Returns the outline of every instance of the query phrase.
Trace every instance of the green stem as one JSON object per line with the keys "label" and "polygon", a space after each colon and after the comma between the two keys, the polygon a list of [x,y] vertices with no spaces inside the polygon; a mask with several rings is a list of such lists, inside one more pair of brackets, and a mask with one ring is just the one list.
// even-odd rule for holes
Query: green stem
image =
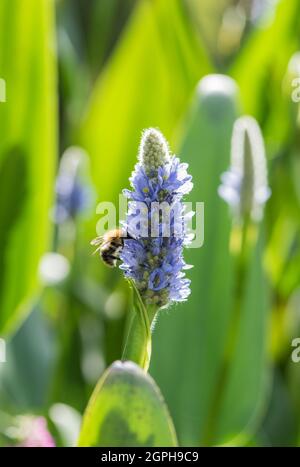
{"label": "green stem", "polygon": [[131,280],[131,285],[133,289],[135,301],[134,311],[130,321],[129,329],[124,348],[122,357],[122,361],[130,360],[138,364],[143,369],[147,371],[149,367],[151,355],[151,325],[155,316],[157,311],[157,307],[148,307],[146,308],[134,283]]}

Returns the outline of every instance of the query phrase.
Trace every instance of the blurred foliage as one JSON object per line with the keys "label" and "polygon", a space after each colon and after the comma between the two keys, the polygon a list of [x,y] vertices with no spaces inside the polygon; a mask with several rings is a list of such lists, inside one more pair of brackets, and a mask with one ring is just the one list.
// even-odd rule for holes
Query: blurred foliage
{"label": "blurred foliage", "polygon": [[[211,69],[203,48],[196,40],[195,35],[188,25],[187,20],[183,13],[181,2],[177,0],[153,1],[139,1],[121,40],[110,59],[104,71],[95,85],[83,124],[81,142],[91,156],[92,172],[99,199],[116,201],[121,188],[128,185],[128,178],[136,159],[136,151],[142,129],[150,126],[159,127],[167,137],[171,137],[172,133],[186,107],[197,80]],[[109,172],[109,178],[102,175]],[[117,131],[118,138],[114,137]]]}
{"label": "blurred foliage", "polygon": [[[232,125],[238,111],[237,90],[234,82],[227,77],[215,76],[210,79],[206,77],[200,82],[190,114],[186,122],[186,131],[180,151],[185,157],[193,174],[194,189],[190,197],[192,201],[203,200],[205,204],[204,245],[201,249],[192,249],[186,253],[187,262],[198,265],[191,270],[192,294],[188,302],[175,308],[173,318],[169,321],[170,316],[162,316],[154,335],[152,367],[154,376],[166,397],[175,420],[179,438],[185,445],[195,445],[199,443],[224,442],[243,430],[254,416],[264,397],[263,375],[267,372],[264,340],[266,315],[265,288],[261,270],[261,247],[254,253],[247,272],[246,287],[241,299],[242,303],[239,319],[234,312],[234,297],[237,293],[241,276],[240,270],[236,271],[229,245],[230,237],[230,220],[227,207],[218,195],[219,176],[228,166]],[[227,351],[227,335],[236,326],[236,347],[231,358],[230,374],[225,382],[222,376],[222,362]],[[217,410],[214,391],[222,392]],[[184,378],[177,369],[185,367]],[[199,147],[203,148],[199,158]]]}
{"label": "blurred foliage", "polygon": [[[300,0],[225,0],[219,1],[165,0],[2,0],[0,7],[0,77],[6,81],[6,102],[0,102],[0,336],[7,338],[7,363],[0,363],[0,444],[7,444],[7,428],[14,425],[15,415],[29,413],[47,416],[57,445],[75,444],[79,422],[95,385],[107,366],[120,358],[127,329],[131,296],[119,270],[107,270],[93,254],[89,242],[95,235],[97,201],[118,202],[118,194],[129,185],[128,178],[135,164],[140,133],[147,126],[159,127],[183,161],[189,162],[195,185],[189,201],[205,201],[205,245],[186,252],[186,260],[195,266],[188,274],[192,281],[192,295],[186,303],[160,313],[153,335],[150,371],[161,390],[172,417],[180,445],[224,444],[260,446],[296,445],[300,443],[300,366],[291,361],[291,341],[300,335],[300,241],[300,175],[299,102],[293,102],[293,79],[300,79]],[[235,119],[246,112],[258,120],[265,138],[272,194],[248,261],[238,320],[234,312],[239,276],[232,250],[233,231],[227,207],[217,194],[221,173],[229,167],[231,130]],[[116,372],[112,365],[102,387],[88,406],[101,404],[102,410],[87,409],[80,444],[135,444],[135,437],[149,445],[176,444],[172,423],[151,378],[137,370]],[[60,155],[68,148],[79,144],[87,153],[86,175],[78,182],[91,195],[83,210],[72,209],[65,221],[57,224],[54,217],[55,167],[62,167]],[[123,433],[111,430],[103,442],[95,433],[104,422],[104,406],[113,414],[112,427],[121,416]],[[134,384],[138,395],[113,397],[107,385],[109,373],[113,386]],[[225,380],[222,371],[230,340],[233,344]],[[143,423],[135,423],[141,407],[146,410]],[[73,200],[76,206],[78,191],[76,187]],[[128,415],[128,396],[133,408]],[[223,73],[218,76],[202,77],[211,73]],[[56,255],[44,256],[47,251]]]}
{"label": "blurred foliage", "polygon": [[50,238],[49,210],[52,199],[54,169],[56,162],[56,106],[55,102],[56,70],[54,52],[54,14],[52,2],[40,2],[36,0],[30,0],[25,4],[21,1],[12,2],[3,0],[0,7],[1,41],[0,63],[1,77],[6,83],[6,102],[1,104],[0,109],[1,140],[0,147],[0,188],[1,194],[0,217],[1,264],[0,293],[0,333],[5,334],[14,330],[20,319],[25,317],[29,306],[37,290],[37,267],[40,258],[48,246]]}

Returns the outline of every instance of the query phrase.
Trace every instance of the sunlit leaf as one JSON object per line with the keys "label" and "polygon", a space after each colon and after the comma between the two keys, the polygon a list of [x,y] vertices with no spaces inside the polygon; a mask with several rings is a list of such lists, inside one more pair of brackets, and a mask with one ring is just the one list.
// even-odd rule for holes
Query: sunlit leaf
{"label": "sunlit leaf", "polygon": [[141,132],[147,126],[159,126],[166,136],[170,136],[187,105],[188,100],[197,80],[210,69],[205,53],[196,40],[192,30],[188,25],[181,3],[177,0],[160,0],[153,2],[143,0],[139,2],[122,37],[104,72],[100,76],[94,89],[83,125],[80,141],[91,155],[93,176],[101,200],[116,201],[121,189],[128,185],[128,179],[136,160],[137,150]]}
{"label": "sunlit leaf", "polygon": [[196,445],[204,440],[208,414],[224,348],[232,302],[232,266],[228,248],[231,222],[226,204],[219,198],[217,191],[220,181],[220,175],[229,165],[232,126],[237,114],[236,90],[234,82],[225,76],[213,75],[204,78],[198,88],[191,111],[185,126],[186,130],[179,153],[182,161],[190,163],[189,170],[193,176],[194,187],[188,201],[205,202],[204,231],[204,245],[200,248],[187,250],[185,256],[188,263],[195,266],[188,274],[191,279],[192,293],[187,302],[166,313],[161,311],[153,337],[153,349],[151,371],[164,393],[174,421],[180,442],[185,445]]}
{"label": "sunlit leaf", "polygon": [[267,347],[267,323],[269,304],[266,278],[263,272],[262,263],[262,255],[265,236],[261,233],[260,237],[249,263],[245,281],[246,285],[242,300],[240,316],[238,327],[238,335],[234,353],[231,358],[229,374],[224,389],[223,399],[219,411],[216,432],[216,442],[229,441],[242,432],[251,434],[265,412],[266,398],[270,375],[268,370]]}
{"label": "sunlit leaf", "polygon": [[26,313],[28,304],[37,290],[37,274],[39,259],[47,247],[49,238],[49,212],[52,196],[54,167],[56,155],[56,102],[55,97],[56,75],[54,55],[54,2],[47,0],[30,0],[25,3],[21,0],[2,0],[0,8],[0,69],[1,77],[6,83],[6,102],[0,104],[0,124],[1,130],[0,153],[0,237],[1,243],[0,266],[0,330],[2,334],[12,331]]}
{"label": "sunlit leaf", "polygon": [[81,433],[79,439],[79,446],[176,446],[176,437],[173,425],[161,395],[154,381],[136,365],[131,362],[115,362],[103,375],[96,387],[85,412]]}
{"label": "sunlit leaf", "polygon": [[[230,217],[226,205],[218,196],[217,192],[222,172],[228,167],[231,135],[233,122],[237,114],[235,84],[226,77],[212,75],[202,80],[195,98],[194,106],[186,125],[186,132],[180,152],[182,160],[189,162],[194,181],[194,187],[191,197],[194,202],[205,201],[205,216],[204,220],[205,238],[202,248],[192,249],[186,253],[187,261],[195,266],[189,274],[192,281],[192,294],[186,303],[166,315],[162,311],[153,340],[153,351],[151,371],[161,387],[171,411],[180,441],[185,445],[211,444],[220,443],[243,431],[252,419],[264,394],[263,376],[265,371],[265,334],[266,306],[263,299],[264,284],[260,274],[261,252],[256,258],[256,269],[251,271],[241,312],[241,321],[238,333],[236,352],[229,364],[229,373],[224,382],[220,380],[225,352],[232,327],[233,296],[235,291],[232,259],[229,251]],[[216,404],[215,397],[216,391],[220,392],[221,406]],[[239,393],[240,379],[244,380],[243,393]],[[255,341],[255,351],[251,347]],[[241,343],[248,342],[248,346]]]}

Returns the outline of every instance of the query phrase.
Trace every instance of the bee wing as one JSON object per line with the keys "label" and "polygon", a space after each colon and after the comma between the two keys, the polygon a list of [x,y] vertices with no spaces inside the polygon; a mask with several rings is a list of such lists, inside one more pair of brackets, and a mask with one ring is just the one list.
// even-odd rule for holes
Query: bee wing
{"label": "bee wing", "polygon": [[94,252],[93,254],[96,254],[101,248],[103,241],[103,237],[99,236],[97,237],[90,242],[91,245],[93,246],[97,246],[97,248]]}
{"label": "bee wing", "polygon": [[98,245],[102,243],[103,241],[103,237],[101,236],[99,236],[95,238],[89,243],[92,245]]}

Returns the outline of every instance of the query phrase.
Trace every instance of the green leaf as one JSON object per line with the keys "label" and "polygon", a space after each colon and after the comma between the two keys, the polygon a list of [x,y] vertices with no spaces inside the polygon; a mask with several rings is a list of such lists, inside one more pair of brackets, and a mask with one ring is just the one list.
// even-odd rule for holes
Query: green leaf
{"label": "green leaf", "polygon": [[[205,215],[204,224],[205,234],[204,245],[200,248],[187,250],[185,256],[188,263],[195,266],[188,274],[191,280],[192,293],[187,302],[173,309],[167,314],[161,311],[156,330],[153,335],[153,350],[150,371],[162,389],[171,412],[181,445],[191,445],[206,444],[213,410],[214,396],[218,386],[229,334],[231,330],[235,287],[233,261],[229,248],[231,221],[226,203],[217,195],[221,175],[229,166],[232,127],[237,115],[237,90],[233,81],[223,75],[212,75],[206,77],[200,82],[191,111],[185,125],[186,130],[179,153],[183,162],[189,162],[194,184],[194,188],[188,200],[205,202]],[[261,293],[265,285],[258,274],[258,283],[253,284],[253,273],[251,285],[252,303],[248,292],[242,314],[241,325],[238,336],[239,345],[237,351],[241,360],[248,362],[252,358],[251,369],[243,368],[235,360],[231,363],[235,369],[235,382],[229,377],[220,390],[234,404],[232,424],[228,404],[215,414],[213,422],[214,428],[210,443],[220,442],[243,430],[252,416],[252,410],[258,410],[258,386],[263,394],[262,375],[265,370],[265,309],[261,305]],[[247,371],[247,383],[243,395],[239,393],[239,378],[244,378]],[[241,345],[242,337],[249,345]],[[253,352],[251,341],[257,346]],[[261,262],[261,254],[256,261]]]}
{"label": "green leaf", "polygon": [[49,323],[40,310],[34,310],[18,330],[14,336],[7,343],[7,360],[5,364],[0,364],[0,406],[6,408],[11,407],[15,411],[21,413],[22,411],[37,410],[46,404],[53,372],[55,352],[55,340]]}
{"label": "green leaf", "polygon": [[138,366],[131,362],[115,362],[103,375],[96,387],[85,412],[78,446],[117,446],[121,447],[128,446],[176,446],[177,442],[173,425],[159,390],[153,380],[141,370]]}
{"label": "green leaf", "polygon": [[143,0],[139,2],[106,68],[96,83],[82,128],[80,141],[90,154],[95,185],[102,200],[116,201],[121,190],[128,185],[128,178],[136,161],[138,145],[142,129],[150,126],[160,127],[166,137],[170,137],[188,103],[190,95],[199,77],[208,72],[210,67],[202,47],[196,40],[192,28],[188,25],[181,2],[177,0],[159,0],[152,2]]}
{"label": "green leaf", "polygon": [[230,153],[230,142],[233,123],[237,115],[235,83],[229,78],[219,75],[211,75],[204,78],[199,85],[185,125],[186,130],[179,153],[182,161],[189,163],[189,170],[193,177],[194,187],[188,201],[205,203],[204,234],[204,245],[200,248],[187,250],[185,256],[188,263],[195,266],[187,275],[191,280],[192,293],[187,302],[176,307],[167,314],[161,311],[157,327],[153,335],[153,351],[150,371],[162,389],[170,409],[181,444],[188,445],[197,445],[203,440],[214,386],[217,380],[220,363],[223,354],[232,304],[232,266],[228,248],[231,223],[226,204],[220,199],[217,192],[221,173],[228,168]]}
{"label": "green leaf", "polygon": [[56,156],[56,74],[53,45],[54,33],[54,3],[47,0],[30,0],[25,3],[21,0],[2,0],[0,8],[0,41],[4,45],[0,51],[0,77],[6,81],[6,102],[0,103],[0,124],[1,130],[0,153],[0,237],[1,244],[0,263],[0,333],[3,335],[14,330],[27,313],[29,304],[37,290],[38,285],[37,274],[39,259],[47,248],[49,236],[49,211],[52,201],[53,179]]}
{"label": "green leaf", "polygon": [[[290,388],[287,383],[286,374],[283,375],[279,369],[275,367],[272,376],[272,383],[268,395],[268,409],[260,428],[258,435],[262,442],[261,444],[265,446],[278,447],[292,447],[297,446],[297,437],[299,425],[299,413],[296,409],[294,402],[296,402],[291,396]],[[299,369],[292,361],[290,365],[295,365],[296,372],[299,374]],[[299,394],[299,385],[297,385],[297,397]]]}
{"label": "green leaf", "polygon": [[242,432],[243,437],[250,436],[255,430],[265,412],[266,398],[266,390],[269,385],[270,376],[267,355],[267,322],[269,305],[267,284],[262,265],[262,259],[264,244],[264,233],[262,228],[260,236],[249,261],[245,279],[245,290],[242,298],[235,350],[230,363],[230,367],[226,385],[223,390],[223,399],[220,407],[215,438],[218,443],[229,441]]}

